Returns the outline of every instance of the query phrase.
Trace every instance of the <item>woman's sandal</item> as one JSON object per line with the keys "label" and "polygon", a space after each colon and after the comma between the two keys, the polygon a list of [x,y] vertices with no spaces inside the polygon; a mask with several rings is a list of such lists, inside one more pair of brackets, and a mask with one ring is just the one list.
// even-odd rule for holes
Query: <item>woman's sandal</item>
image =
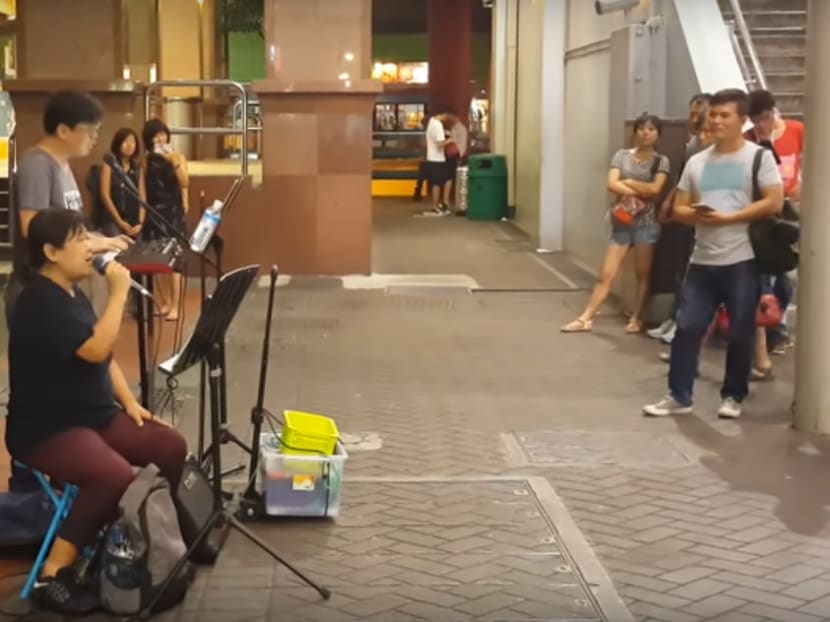
{"label": "woman's sandal", "polygon": [[639,334],[642,330],[642,322],[639,320],[634,318],[630,318],[625,328],[625,332],[629,334]]}
{"label": "woman's sandal", "polygon": [[763,381],[769,381],[774,379],[774,370],[773,366],[764,369],[752,366],[751,375],[751,380],[756,382]]}
{"label": "woman's sandal", "polygon": [[560,331],[563,333],[567,333],[590,332],[592,329],[592,320],[583,320],[578,318],[561,327]]}

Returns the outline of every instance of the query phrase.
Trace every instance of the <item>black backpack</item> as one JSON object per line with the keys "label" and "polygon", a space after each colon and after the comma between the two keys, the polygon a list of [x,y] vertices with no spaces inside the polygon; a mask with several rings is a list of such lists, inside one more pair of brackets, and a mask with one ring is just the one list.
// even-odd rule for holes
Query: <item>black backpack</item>
{"label": "black backpack", "polygon": [[[794,247],[798,242],[800,235],[797,209],[785,198],[784,206],[781,214],[765,219],[752,222],[749,226],[749,235],[757,263],[762,274],[771,275],[780,275],[795,269],[799,262],[799,253]],[[752,184],[753,202],[762,198],[758,178],[761,162],[765,148],[761,147],[755,152],[752,168]]]}

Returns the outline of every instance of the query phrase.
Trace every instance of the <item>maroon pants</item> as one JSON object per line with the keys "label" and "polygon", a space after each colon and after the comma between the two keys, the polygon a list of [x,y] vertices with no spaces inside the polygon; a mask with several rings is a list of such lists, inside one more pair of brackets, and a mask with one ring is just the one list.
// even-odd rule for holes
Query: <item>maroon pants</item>
{"label": "maroon pants", "polygon": [[178,485],[187,451],[186,440],[176,431],[153,421],[147,421],[140,427],[125,413],[119,412],[107,428],[101,429],[78,427],[69,429],[39,445],[23,462],[29,466],[55,479],[74,484],[78,487],[79,493],[57,535],[81,549],[94,542],[100,529],[118,517],[118,502],[134,478],[132,466],[143,467],[153,462],[174,487]]}

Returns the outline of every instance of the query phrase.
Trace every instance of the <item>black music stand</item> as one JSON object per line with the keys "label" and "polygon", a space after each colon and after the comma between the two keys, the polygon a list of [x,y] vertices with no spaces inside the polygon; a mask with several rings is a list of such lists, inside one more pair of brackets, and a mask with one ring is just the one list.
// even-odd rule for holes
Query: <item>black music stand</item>
{"label": "black music stand", "polygon": [[172,377],[207,359],[209,380],[211,431],[213,437],[211,447],[214,500],[214,510],[189,548],[156,591],[153,597],[139,614],[140,618],[147,619],[170,584],[199,547],[204,539],[218,526],[225,528],[232,527],[315,590],[327,601],[330,597],[330,591],[325,587],[319,585],[277,554],[269,545],[244,526],[224,507],[221,484],[221,447],[218,441],[221,421],[221,395],[220,380],[224,374],[220,345],[224,343],[227,330],[248,290],[258,274],[259,266],[253,265],[237,269],[224,275],[220,280],[213,294],[207,299],[193,332],[181,352],[159,366],[162,372]]}

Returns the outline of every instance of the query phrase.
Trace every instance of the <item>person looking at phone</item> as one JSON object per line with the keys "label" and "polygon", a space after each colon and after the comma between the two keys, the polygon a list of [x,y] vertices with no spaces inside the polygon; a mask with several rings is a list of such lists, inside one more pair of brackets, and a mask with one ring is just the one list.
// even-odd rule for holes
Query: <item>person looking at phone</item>
{"label": "person looking at phone", "polygon": [[753,201],[752,165],[758,146],[746,141],[742,133],[748,114],[748,95],[740,89],[726,89],[715,94],[710,102],[709,119],[714,144],[689,160],[678,183],[674,206],[674,220],[695,226],[696,240],[687,272],[679,292],[676,333],[671,346],[669,381],[669,394],[664,398],[643,408],[644,414],[650,416],[680,415],[692,412],[693,390],[701,342],[720,304],[726,307],[730,323],[725,375],[721,390],[722,404],[717,414],[724,418],[738,418],[742,411],[741,404],[747,395],[752,363],[756,323],[756,311],[761,295],[761,280],[749,234],[749,223],[778,214],[783,206],[783,184],[772,153],[764,149],[758,176],[761,198]]}
{"label": "person looking at phone", "polygon": [[[189,178],[186,159],[183,154],[174,151],[170,142],[170,130],[160,119],[151,119],[146,122],[142,131],[142,137],[146,153],[141,168],[141,178],[146,194],[148,204],[154,207],[175,230],[183,234],[185,230],[185,216],[189,207],[189,197],[188,192]],[[159,276],[157,293],[161,315],[168,320],[176,322],[179,318],[182,276],[177,274]],[[149,218],[144,225],[144,238],[153,239],[174,237],[175,233],[154,218]]]}

